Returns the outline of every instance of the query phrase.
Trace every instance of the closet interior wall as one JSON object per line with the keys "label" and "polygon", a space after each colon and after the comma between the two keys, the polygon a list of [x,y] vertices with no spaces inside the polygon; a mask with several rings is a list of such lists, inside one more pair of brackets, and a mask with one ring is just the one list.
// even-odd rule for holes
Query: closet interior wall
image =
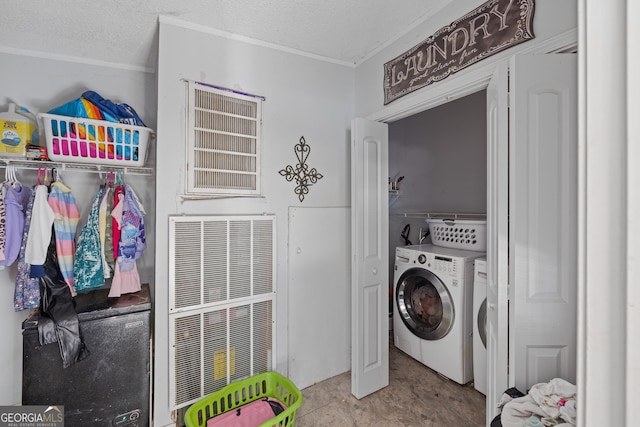
{"label": "closet interior wall", "polygon": [[[389,194],[389,274],[389,283],[392,288],[396,246],[406,246],[401,234],[405,226],[410,225],[409,239],[413,245],[420,244],[420,229],[424,235],[429,228],[425,221],[427,213],[453,213],[486,214],[487,174],[486,163],[486,91],[483,90],[389,124],[389,173],[392,181],[404,176],[398,185],[399,194]],[[422,243],[432,243],[428,237]]]}
{"label": "closet interior wall", "polygon": [[[94,90],[105,98],[131,105],[149,128],[156,129],[157,89],[155,72],[106,63],[94,64],[66,58],[52,58],[27,52],[9,53],[0,50],[0,63],[12,65],[3,68],[3,77],[0,81],[0,111],[6,111],[10,102],[25,106],[35,113],[42,113],[78,97],[86,90]],[[22,392],[22,322],[28,315],[27,311],[15,312],[13,308],[13,298],[16,270],[13,266],[0,271],[0,325],[0,340],[3,344],[0,350],[0,363],[6,373],[0,393],[0,402],[7,405],[20,405]],[[155,302],[154,288],[155,218],[155,174],[148,176],[127,175],[123,179],[135,190],[148,214],[144,217],[147,242],[147,248],[137,265],[142,281],[150,284],[152,298]],[[62,170],[62,179],[72,190],[77,200],[82,217],[78,231],[84,223],[102,178],[98,173]],[[37,170],[17,169],[16,174],[26,185],[33,185],[37,179]],[[145,166],[155,171],[156,142],[150,145],[149,156]],[[4,179],[4,168],[0,168],[0,179]]]}

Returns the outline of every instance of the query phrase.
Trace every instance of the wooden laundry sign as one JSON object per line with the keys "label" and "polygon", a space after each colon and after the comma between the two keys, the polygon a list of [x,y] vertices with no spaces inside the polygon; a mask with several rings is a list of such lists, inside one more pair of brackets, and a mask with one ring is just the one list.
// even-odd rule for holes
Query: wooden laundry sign
{"label": "wooden laundry sign", "polygon": [[534,10],[534,0],[490,0],[451,24],[442,28],[421,43],[394,59],[384,64],[384,105],[398,98],[430,84],[441,80],[458,71],[505,49],[534,38],[532,26]]}

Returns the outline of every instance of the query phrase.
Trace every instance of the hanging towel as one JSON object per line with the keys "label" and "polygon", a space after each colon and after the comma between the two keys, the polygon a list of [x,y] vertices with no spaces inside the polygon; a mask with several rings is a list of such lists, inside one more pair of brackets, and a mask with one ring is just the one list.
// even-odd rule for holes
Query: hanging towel
{"label": "hanging towel", "polygon": [[77,242],[74,266],[74,287],[77,292],[84,292],[101,287],[104,283],[104,273],[102,259],[100,250],[99,213],[99,207],[102,197],[104,189],[101,187],[92,204],[87,223],[82,229]]}
{"label": "hanging towel", "polygon": [[50,185],[50,191],[48,201],[49,205],[55,214],[54,223],[54,230],[56,238],[56,247],[58,264],[62,275],[70,290],[72,297],[76,295],[73,282],[74,280],[73,272],[74,268],[75,246],[75,239],[77,227],[80,218],[80,214],[75,199],[69,187],[59,181],[56,181]]}
{"label": "hanging towel", "polygon": [[15,284],[14,299],[14,307],[15,311],[21,311],[19,310],[38,308],[40,304],[40,292],[38,279],[29,277],[30,266],[25,260],[26,245],[30,228],[33,205],[35,198],[35,191],[25,187],[27,191],[25,195],[28,199],[25,211],[25,221],[17,267],[18,271]]}

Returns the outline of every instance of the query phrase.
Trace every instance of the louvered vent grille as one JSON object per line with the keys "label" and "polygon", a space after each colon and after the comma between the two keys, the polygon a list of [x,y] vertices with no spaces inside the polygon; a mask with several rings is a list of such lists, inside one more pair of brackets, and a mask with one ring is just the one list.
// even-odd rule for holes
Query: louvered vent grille
{"label": "louvered vent grille", "polygon": [[274,235],[275,217],[265,215],[261,216],[244,216],[170,217],[170,314],[170,338],[173,351],[170,358],[170,388],[173,410],[188,405],[234,381],[272,369],[275,342]]}
{"label": "louvered vent grille", "polygon": [[202,375],[200,359],[200,339],[202,322],[200,322],[199,315],[192,315],[175,320],[175,340],[174,349],[176,365],[175,370],[176,374],[179,373],[180,378],[176,378],[176,398],[182,401],[196,399],[200,394],[199,382]]}
{"label": "louvered vent grille", "polygon": [[187,182],[187,192],[194,194],[219,194],[260,195],[260,147],[262,98],[244,95],[214,88],[189,81],[188,153]]}

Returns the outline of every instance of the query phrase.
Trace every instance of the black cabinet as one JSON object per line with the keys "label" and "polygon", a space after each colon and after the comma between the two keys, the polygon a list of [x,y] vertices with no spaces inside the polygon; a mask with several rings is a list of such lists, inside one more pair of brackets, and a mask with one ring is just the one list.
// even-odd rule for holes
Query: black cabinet
{"label": "black cabinet", "polygon": [[151,305],[148,285],[143,285],[142,291],[134,294],[126,294],[116,299],[107,297],[108,289],[102,289],[79,295],[75,298],[78,316],[83,337],[90,354],[86,359],[64,369],[57,344],[39,345],[37,315],[23,322],[23,378],[22,405],[64,405],[66,427],[112,426],[121,427],[148,426],[150,417],[150,377],[151,359],[150,344],[151,322]]}

